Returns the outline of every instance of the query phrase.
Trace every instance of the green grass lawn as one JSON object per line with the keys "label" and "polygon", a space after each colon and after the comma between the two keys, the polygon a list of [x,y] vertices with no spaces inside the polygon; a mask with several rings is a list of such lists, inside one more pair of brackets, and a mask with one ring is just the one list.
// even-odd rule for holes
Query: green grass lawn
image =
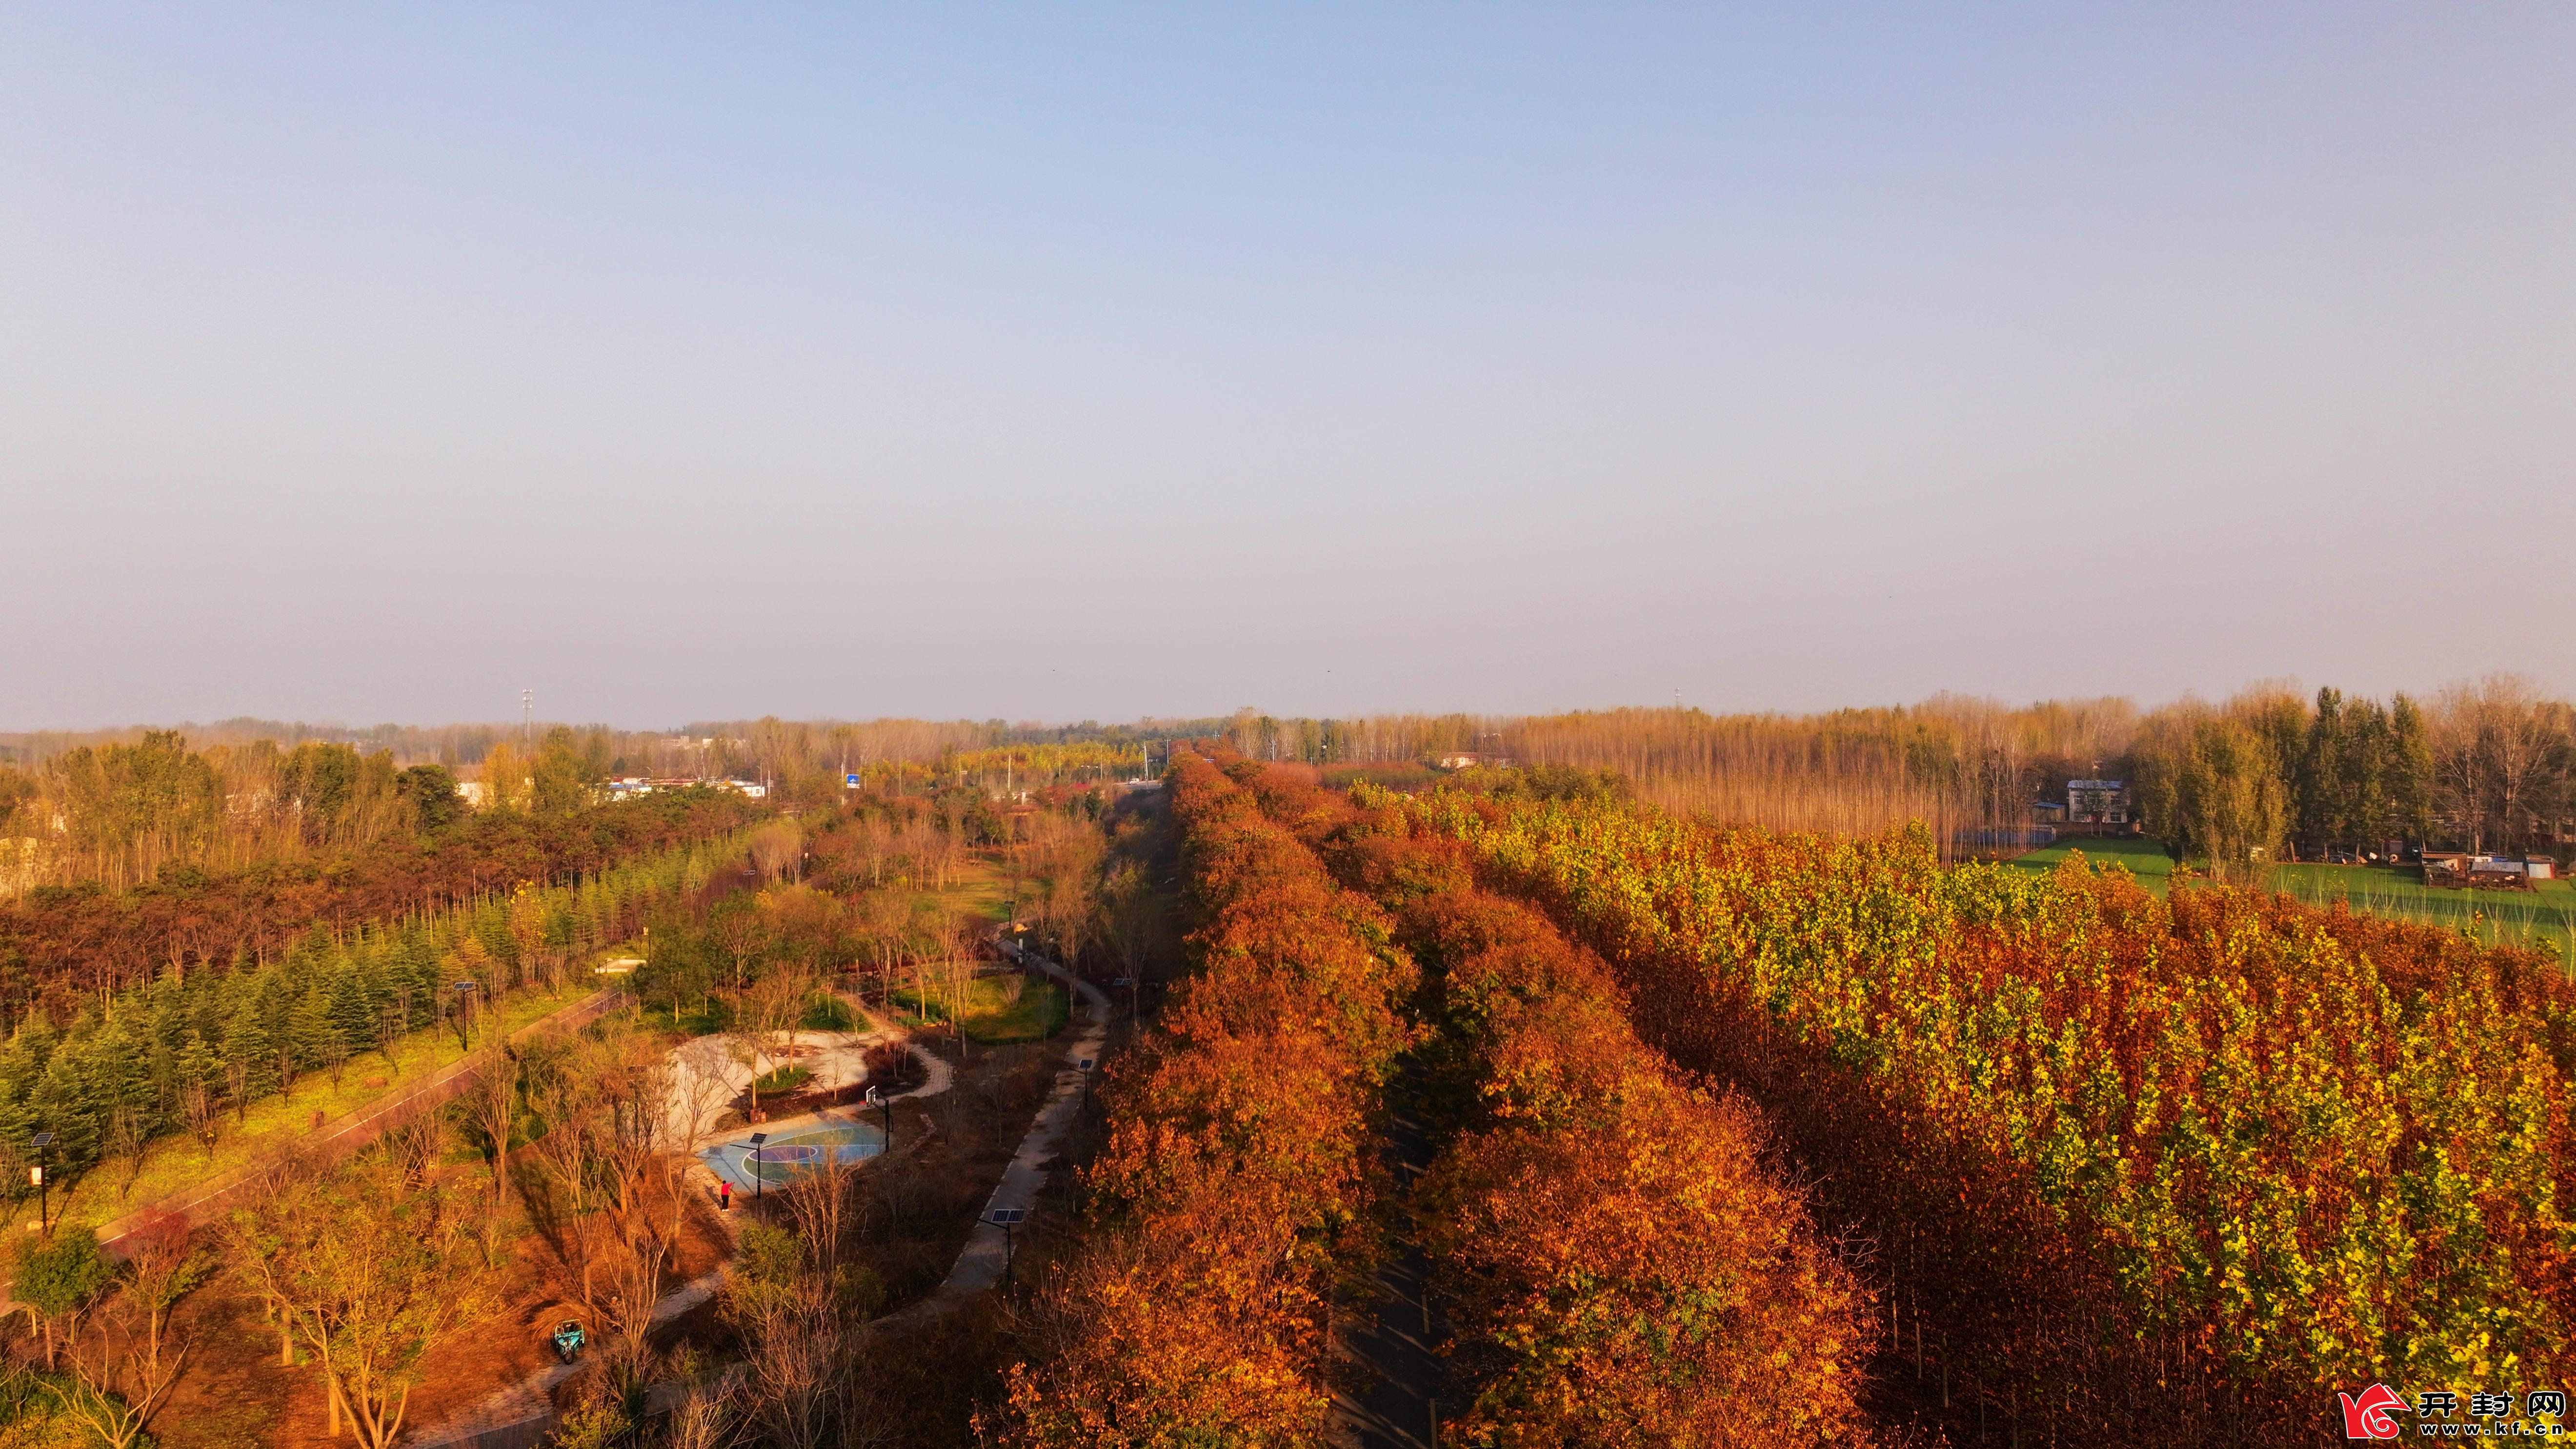
{"label": "green grass lawn", "polygon": [[[112,1158],[100,1163],[76,1184],[67,1202],[59,1193],[54,1202],[61,1221],[94,1227],[240,1166],[258,1154],[308,1135],[316,1111],[332,1119],[399,1092],[461,1058],[453,1032],[443,1028],[410,1033],[392,1043],[391,1061],[373,1051],[350,1060],[335,1091],[326,1072],[306,1073],[288,1092],[251,1103],[246,1121],[227,1111],[212,1155],[194,1138],[181,1134],[159,1138],[145,1150],[140,1172],[128,1189],[131,1160]],[[534,990],[504,999],[499,1012],[503,1031],[514,1031],[595,991],[599,983],[585,977],[570,982],[560,994]],[[31,1220],[36,1204],[24,1204]]]}
{"label": "green grass lawn", "polygon": [[2414,867],[2293,864],[2274,867],[2267,882],[2270,888],[2311,904],[2328,905],[2347,900],[2354,911],[2474,930],[2481,940],[2550,951],[2566,962],[2576,938],[2576,886],[2565,880],[2541,881],[2533,891],[2444,890],[2427,887]]}
{"label": "green grass lawn", "polygon": [[[957,1022],[964,1035],[979,1043],[994,1044],[1044,1040],[1062,1028],[1071,1015],[1067,991],[1052,981],[1026,977],[1016,1000],[1010,999],[1010,978],[980,977],[968,984],[965,1006]],[[893,1003],[910,1014],[912,1024],[947,1020],[942,1003],[934,999],[924,1003],[909,988],[899,987],[892,994]]]}
{"label": "green grass lawn", "polygon": [[2132,837],[2111,837],[2062,841],[2004,862],[2011,867],[2043,871],[2053,869],[2071,855],[2080,852],[2087,861],[2097,866],[2116,864],[2126,867],[2143,886],[2161,897],[2167,888],[2173,864],[2161,841]]}
{"label": "green grass lawn", "polygon": [[849,1004],[836,995],[820,994],[811,1000],[799,1022],[799,1029],[826,1032],[847,1032],[855,1029],[858,1024]]}
{"label": "green grass lawn", "polygon": [[[2445,890],[2426,887],[2416,866],[2297,864],[2274,865],[2264,876],[2264,887],[2312,905],[2329,906],[2344,900],[2354,911],[2455,929],[2470,928],[2488,943],[2524,946],[2556,953],[2564,963],[2576,952],[2576,884],[2562,879],[2540,883],[2534,892]],[[2173,865],[2160,841],[2128,838],[2063,841],[2007,862],[2013,867],[2048,870],[2077,851],[2096,864],[2118,863],[2128,867],[2142,886],[2161,897],[2168,890]]]}
{"label": "green grass lawn", "polygon": [[[990,860],[970,859],[953,872],[948,887],[935,893],[943,900],[993,924],[999,924],[1009,919],[1011,884],[1000,866]],[[1024,896],[1031,887],[1025,879],[1020,887]]]}

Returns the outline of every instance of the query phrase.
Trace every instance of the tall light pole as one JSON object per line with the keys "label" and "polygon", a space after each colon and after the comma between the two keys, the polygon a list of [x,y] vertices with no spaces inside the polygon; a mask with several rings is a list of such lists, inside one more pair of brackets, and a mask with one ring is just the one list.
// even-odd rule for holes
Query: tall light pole
{"label": "tall light pole", "polygon": [[52,1145],[56,1139],[55,1133],[49,1130],[36,1133],[31,1139],[31,1145],[36,1151],[40,1160],[30,1168],[32,1183],[40,1188],[40,1231],[49,1235],[49,1185],[46,1180],[42,1158],[44,1151]]}
{"label": "tall light pole", "polygon": [[470,1052],[470,1014],[475,993],[480,989],[480,983],[471,979],[461,979],[450,984],[457,997],[457,1014],[461,1054]]}
{"label": "tall light pole", "polygon": [[1015,1260],[1015,1246],[1014,1229],[1025,1217],[1028,1210],[1024,1208],[996,1208],[981,1222],[1004,1229],[1006,1241],[1005,1286],[1011,1285]]}

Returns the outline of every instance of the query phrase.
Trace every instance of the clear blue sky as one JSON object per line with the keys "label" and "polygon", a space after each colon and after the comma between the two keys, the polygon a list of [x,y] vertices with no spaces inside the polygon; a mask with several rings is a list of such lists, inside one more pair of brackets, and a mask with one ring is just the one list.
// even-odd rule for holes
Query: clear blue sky
{"label": "clear blue sky", "polygon": [[2576,691],[2576,5],[2478,5],[974,7],[8,7],[0,45],[0,729],[255,714],[364,721],[511,717],[526,686],[544,716],[647,725],[746,713],[1130,718],[1145,712],[1515,710],[1662,702],[1799,709],[1966,693],[2164,697],[2281,676],[2379,693],[2506,667]]}

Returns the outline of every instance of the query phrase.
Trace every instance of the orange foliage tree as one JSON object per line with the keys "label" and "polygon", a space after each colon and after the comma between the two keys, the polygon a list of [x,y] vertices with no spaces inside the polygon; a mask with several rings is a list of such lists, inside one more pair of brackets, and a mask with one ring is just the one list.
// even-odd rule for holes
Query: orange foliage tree
{"label": "orange foliage tree", "polygon": [[1108,1075],[1109,1141],[1088,1176],[1092,1220],[1085,1242],[1043,1289],[1031,1362],[1016,1366],[991,1431],[1019,1445],[1318,1445],[1325,1435],[1327,1334],[1331,1295],[1368,1261],[1376,1199],[1384,1187],[1370,1132],[1388,1071],[1409,1037],[1396,1009],[1416,978],[1381,911],[1333,884],[1310,849],[1269,819],[1229,773],[1203,757],[1183,757],[1169,775],[1197,927],[1190,940],[1197,971],[1177,989],[1152,1038]]}
{"label": "orange foliage tree", "polygon": [[1443,1428],[1455,1443],[1498,1446],[1866,1442],[1872,1430],[1857,1401],[1876,1326],[1869,1297],[1814,1230],[1801,1197],[1762,1164],[1765,1124],[1746,1100],[1694,1091],[1632,1031],[1624,995],[1606,966],[1533,909],[1477,889],[1454,843],[1406,838],[1403,817],[1383,810],[1344,825],[1327,848],[1343,876],[1395,910],[1401,939],[1432,977],[1425,1008],[1437,1029],[1424,1049],[1435,1121],[1453,1137],[1418,1189],[1416,1205],[1438,1292],[1459,1330],[1451,1361],[1470,1408]]}
{"label": "orange foliage tree", "polygon": [[2214,886],[2154,899],[2119,872],[1942,866],[1919,832],[1859,841],[1714,828],[1620,803],[1503,802],[1449,794],[1371,800],[1413,832],[1463,843],[1479,877],[1528,896],[1613,963],[1641,1036],[1754,1097],[1811,1171],[1823,1208],[1874,1238],[1912,1413],[1961,1438],[1977,1427],[2093,1443],[2216,1443],[2323,1432],[2336,1385],[2473,1392],[2559,1386],[2570,1364],[2571,1141],[2564,1073],[2576,1053],[2576,996],[2545,962],[2438,932]]}

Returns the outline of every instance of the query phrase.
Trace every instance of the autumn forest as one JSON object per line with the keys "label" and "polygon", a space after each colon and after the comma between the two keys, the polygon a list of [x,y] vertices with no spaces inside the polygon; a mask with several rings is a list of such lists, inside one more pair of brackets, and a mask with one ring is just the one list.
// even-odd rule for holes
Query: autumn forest
{"label": "autumn forest", "polygon": [[[568,725],[357,730],[267,722],[0,738],[0,1185],[13,1213],[0,1445],[615,1447],[1436,1445],[2341,1443],[2340,1395],[2387,1385],[2395,1424],[2462,1422],[2435,1394],[2545,1429],[2576,1353],[2568,1074],[2576,1069],[2576,942],[2564,932],[2576,791],[2576,709],[2500,676],[2417,697],[2259,689],[2222,701],[1929,702],[1806,716],[1632,710],[1539,717],[1230,715],[1129,724],[719,721],[661,733]],[[2070,820],[2069,781],[2114,782],[2122,819]]]}

